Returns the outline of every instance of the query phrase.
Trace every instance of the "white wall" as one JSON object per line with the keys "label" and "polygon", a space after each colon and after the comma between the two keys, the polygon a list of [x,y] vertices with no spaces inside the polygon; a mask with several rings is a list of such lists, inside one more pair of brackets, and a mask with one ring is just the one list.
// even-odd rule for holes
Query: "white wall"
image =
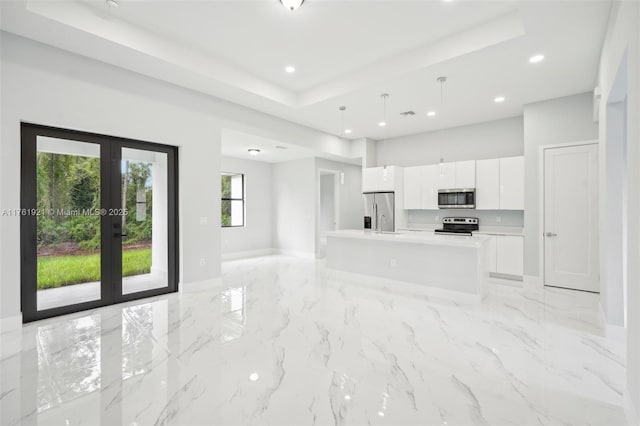
{"label": "white wall", "polygon": [[430,132],[378,141],[376,146],[377,164],[382,165],[412,166],[439,163],[441,156],[446,162],[497,158],[523,155],[524,150],[523,133],[523,120],[522,116]]}
{"label": "white wall", "polygon": [[270,163],[227,157],[222,156],[220,172],[244,173],[245,193],[245,227],[237,227],[221,228],[221,250],[223,255],[231,253],[264,250],[273,248],[273,200],[272,167]]}
{"label": "white wall", "polygon": [[[608,130],[606,112],[606,106],[618,73],[626,55],[627,94],[627,116],[626,125],[627,147],[627,216],[629,220],[627,232],[627,279],[628,283],[627,306],[627,376],[628,400],[635,409],[636,416],[640,411],[640,227],[637,219],[640,215],[640,119],[640,44],[640,5],[636,2],[615,2],[612,7],[600,62],[598,81],[601,92],[601,102],[599,111],[601,145],[601,167],[606,165],[606,147]],[[601,194],[600,202],[606,204],[607,194]],[[602,204],[600,211],[607,210]]]}
{"label": "white wall", "polygon": [[316,208],[316,197],[315,162],[313,158],[283,162],[274,164],[272,169],[274,210],[274,246],[282,251],[303,254],[313,258],[315,251]]}
{"label": "white wall", "polygon": [[331,230],[337,229],[336,203],[335,196],[336,191],[335,188],[337,179],[339,182],[339,175],[330,173],[320,175],[320,205],[319,228],[320,234],[324,233]]}
{"label": "white wall", "polygon": [[539,217],[539,146],[558,144],[598,139],[598,124],[593,121],[592,97],[590,93],[584,93],[526,105],[524,111],[524,139],[525,173],[525,253],[524,274],[530,276],[539,276],[539,267]]}
{"label": "white wall", "polygon": [[[619,326],[625,326],[625,307],[624,289],[626,278],[624,267],[626,255],[625,245],[626,219],[623,209],[626,205],[626,153],[625,116],[626,102],[615,102],[601,107],[606,108],[606,134],[600,147],[600,168],[605,169],[600,171],[600,192],[605,200],[601,200],[600,223],[601,242],[600,247],[601,303],[608,323]],[[626,80],[620,83],[626,85]]]}
{"label": "white wall", "polygon": [[358,139],[352,140],[351,145],[351,152],[350,156],[353,158],[361,158],[361,166],[366,168],[369,167],[375,167],[377,159],[376,147],[377,143],[375,140],[368,138],[362,138]]}
{"label": "white wall", "polygon": [[[162,82],[0,31],[1,47],[1,100],[0,161],[2,173],[0,177],[0,209],[18,208],[20,204],[19,178],[20,174],[20,121],[150,141],[179,147],[180,187],[180,283],[218,278],[220,274],[220,188],[219,183],[220,159],[220,136],[222,127],[262,134],[267,137],[337,154],[349,152],[350,146],[344,140],[249,109]],[[19,219],[2,217],[0,221],[0,249],[3,255],[0,259],[0,318],[13,323],[20,313],[20,294]],[[313,182],[313,163],[310,159],[309,180]],[[199,225],[201,216],[207,218],[207,225]],[[199,266],[199,258],[205,258],[205,266]],[[309,252],[314,252],[312,237]],[[313,210],[313,197],[309,204]]]}

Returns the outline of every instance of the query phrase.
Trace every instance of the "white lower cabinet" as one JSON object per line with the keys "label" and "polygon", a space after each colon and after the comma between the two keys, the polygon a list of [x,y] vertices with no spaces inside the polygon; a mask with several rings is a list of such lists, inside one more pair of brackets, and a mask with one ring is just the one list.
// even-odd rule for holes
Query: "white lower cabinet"
{"label": "white lower cabinet", "polygon": [[523,276],[524,238],[521,236],[513,236],[497,235],[496,248],[497,268],[496,272],[503,274],[518,276]]}
{"label": "white lower cabinet", "polygon": [[515,276],[519,277],[523,277],[524,244],[524,240],[523,236],[501,235],[486,235],[489,239],[488,272]]}

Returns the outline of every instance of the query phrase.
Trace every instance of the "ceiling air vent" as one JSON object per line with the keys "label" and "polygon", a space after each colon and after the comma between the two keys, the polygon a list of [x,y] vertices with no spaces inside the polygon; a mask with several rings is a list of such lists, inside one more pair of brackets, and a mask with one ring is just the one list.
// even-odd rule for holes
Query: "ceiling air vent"
{"label": "ceiling air vent", "polygon": [[408,117],[416,115],[415,114],[415,112],[411,110],[403,112],[400,113],[400,115],[404,117]]}

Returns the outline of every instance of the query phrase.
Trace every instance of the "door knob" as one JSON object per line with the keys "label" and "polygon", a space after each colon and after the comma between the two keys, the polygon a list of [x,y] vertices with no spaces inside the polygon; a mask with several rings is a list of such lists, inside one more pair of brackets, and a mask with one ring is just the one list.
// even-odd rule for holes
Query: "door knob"
{"label": "door knob", "polygon": [[546,232],[545,235],[547,237],[556,237],[557,235],[556,233],[548,232]]}

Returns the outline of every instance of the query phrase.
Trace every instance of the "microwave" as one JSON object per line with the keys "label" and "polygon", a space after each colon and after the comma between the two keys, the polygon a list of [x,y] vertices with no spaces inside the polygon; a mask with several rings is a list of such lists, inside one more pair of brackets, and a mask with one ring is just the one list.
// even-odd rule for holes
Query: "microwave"
{"label": "microwave", "polygon": [[470,189],[442,189],[438,190],[438,207],[441,209],[475,209],[475,188]]}

